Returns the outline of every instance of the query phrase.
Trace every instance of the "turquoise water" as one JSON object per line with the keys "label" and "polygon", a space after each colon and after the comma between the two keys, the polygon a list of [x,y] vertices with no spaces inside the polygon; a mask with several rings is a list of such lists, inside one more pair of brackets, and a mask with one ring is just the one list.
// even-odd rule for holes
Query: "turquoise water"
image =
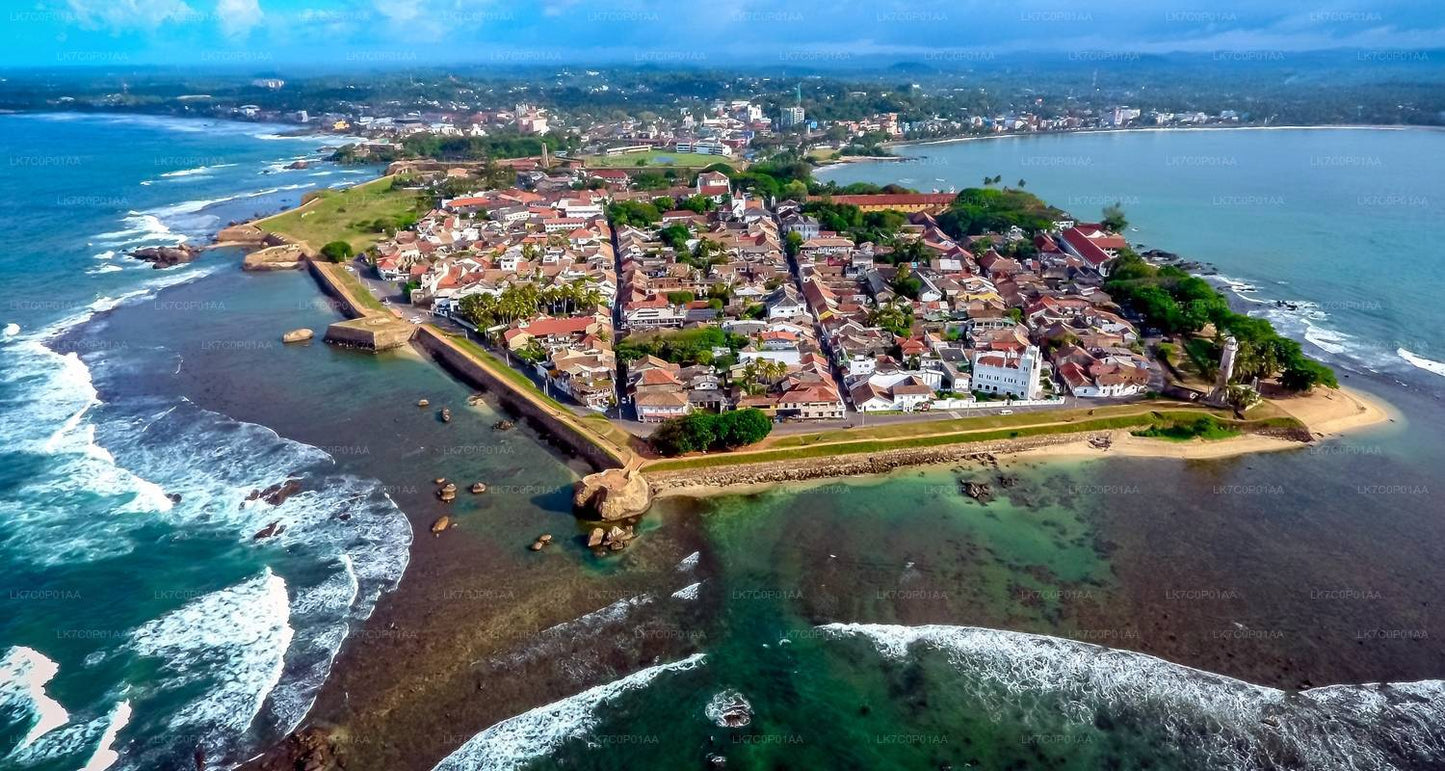
{"label": "turquoise water", "polygon": [[[1445,132],[1430,130],[1281,129],[1118,132],[1020,137],[901,147],[898,153],[915,161],[850,164],[821,171],[820,178],[840,182],[899,182],[915,188],[948,190],[980,185],[984,176],[1000,175],[1011,186],[1023,179],[1028,190],[1084,220],[1097,220],[1104,205],[1120,201],[1128,215],[1130,241],[1213,264],[1230,283],[1256,288],[1236,295],[1251,311],[1269,317],[1286,333],[1306,342],[1314,353],[1384,374],[1429,372],[1436,377],[1419,380],[1438,390],[1445,381],[1445,343],[1435,331],[1445,324],[1445,309],[1435,300],[1445,259],[1431,244],[1445,221]],[[1297,305],[1298,311],[1274,305],[1279,299]]]}
{"label": "turquoise water", "polygon": [[[294,158],[318,156],[317,139],[276,139],[276,127],[121,118],[0,116],[0,140],[15,172],[0,179],[7,200],[29,202],[36,216],[6,219],[17,247],[0,258],[23,281],[4,307],[0,381],[0,575],[0,768],[189,768],[198,747],[218,766],[265,748],[307,715],[352,731],[353,768],[491,768],[695,768],[725,757],[729,768],[1149,767],[1424,768],[1445,759],[1442,623],[1429,606],[1445,593],[1445,516],[1432,490],[1445,459],[1438,376],[1399,358],[1336,359],[1352,384],[1389,398],[1402,421],[1309,450],[1209,463],[1129,460],[1007,468],[959,467],[701,502],[666,500],[646,519],[646,536],[620,558],[593,558],[569,512],[575,468],[524,428],[496,432],[493,407],[464,407],[468,389],[418,357],[278,344],[281,332],[336,319],[305,274],[241,274],[232,252],[163,272],[122,258],[125,247],[206,236],[224,223],[296,201],[304,187],[364,178],[362,169],[276,170]],[[1342,281],[1285,259],[1290,253],[1340,265],[1333,238],[1362,239],[1357,212],[1327,194],[1324,176],[1305,176],[1330,229],[1296,227],[1315,220],[1245,207],[1211,236],[1256,232],[1255,217],[1274,216],[1279,250],[1234,257],[1187,241],[1190,206],[1218,215],[1224,204],[1147,202],[1177,191],[1158,171],[1216,174],[1201,161],[1125,164],[1158,155],[1120,138],[1145,134],[1048,138],[1117,148],[1046,151],[1094,157],[1138,202],[1125,201],[1142,241],[1206,260],[1265,295],[1320,303],[1314,329],[1350,331],[1352,345],[1442,358],[1432,335],[1410,336],[1393,303],[1429,290],[1428,249],[1412,264],[1376,266],[1400,285],[1372,307],[1327,307]],[[1286,132],[1222,132],[1213,150],[1166,148],[1168,153],[1274,159],[1291,143]],[[1392,143],[1438,141],[1436,134],[1349,134],[1351,153],[1430,171],[1429,145],[1408,145],[1419,162],[1403,164]],[[1048,198],[1072,195],[1073,165],[1035,160],[1019,175]],[[491,491],[444,508],[431,494],[433,477],[488,481]],[[959,493],[959,480],[1011,476],[1007,496],[984,507]],[[1405,207],[1389,243],[1429,241],[1431,211]],[[1001,153],[1009,142],[949,146],[959,185],[984,174],[964,152]],[[295,476],[303,489],[278,506],[245,500],[252,491]],[[713,719],[732,694],[750,704],[751,724],[727,729]],[[896,163],[828,173],[947,177]],[[450,425],[414,406],[421,395],[455,408]],[[557,533],[557,546],[539,555],[524,548],[539,531]],[[1395,182],[1433,197],[1434,181],[1399,173]],[[446,511],[459,527],[435,539],[424,529]],[[1252,196],[1296,186],[1278,170]],[[287,525],[281,536],[257,541],[253,534],[274,521]]]}

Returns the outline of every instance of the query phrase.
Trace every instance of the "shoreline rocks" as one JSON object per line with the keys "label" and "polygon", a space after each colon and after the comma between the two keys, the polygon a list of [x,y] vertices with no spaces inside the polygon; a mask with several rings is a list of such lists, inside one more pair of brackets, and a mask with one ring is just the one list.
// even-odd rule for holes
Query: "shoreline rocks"
{"label": "shoreline rocks", "polygon": [[686,494],[693,488],[703,495],[716,488],[746,485],[768,485],[857,476],[886,474],[904,468],[933,465],[956,464],[963,461],[976,461],[996,468],[998,461],[994,453],[1007,453],[1077,441],[1081,435],[1065,433],[981,442],[951,446],[907,448],[862,454],[722,466],[674,471],[648,472],[648,481],[655,495],[670,492]]}
{"label": "shoreline rocks", "polygon": [[146,247],[132,251],[129,256],[133,258],[151,263],[153,269],[167,268],[193,261],[200,254],[201,250],[186,244],[174,246]]}
{"label": "shoreline rocks", "polygon": [[246,497],[245,501],[251,501],[260,500],[273,506],[279,505],[303,489],[300,478],[291,477],[283,482],[271,485],[264,489],[255,489]]}
{"label": "shoreline rocks", "polygon": [[986,482],[977,482],[964,480],[960,482],[961,491],[967,496],[976,500],[985,505],[993,499],[993,492],[990,484]]}
{"label": "shoreline rocks", "polygon": [[287,527],[278,520],[270,523],[255,533],[252,540],[261,540],[273,537],[281,534]]}
{"label": "shoreline rocks", "polygon": [[636,534],[632,525],[622,526],[613,525],[609,528],[595,527],[590,531],[587,541],[587,546],[592,549],[602,551],[619,551],[624,549],[630,542],[636,538]]}

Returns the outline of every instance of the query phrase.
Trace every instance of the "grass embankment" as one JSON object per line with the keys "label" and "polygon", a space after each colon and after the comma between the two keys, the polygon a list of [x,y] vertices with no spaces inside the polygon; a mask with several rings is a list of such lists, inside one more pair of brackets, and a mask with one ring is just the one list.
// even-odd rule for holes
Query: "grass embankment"
{"label": "grass embankment", "polygon": [[[783,435],[772,437],[761,444],[759,448],[776,449],[808,446],[821,443],[834,443],[861,439],[900,439],[931,435],[1032,426],[1048,423],[1072,424],[1095,419],[1147,415],[1161,410],[1182,409],[1203,412],[1200,408],[1176,402],[1166,402],[1144,405],[1134,404],[1101,406],[1096,408],[1022,412],[1011,415],[988,415],[926,421],[892,423],[869,427],[835,429],[816,433]],[[1218,417],[1229,418],[1228,413],[1221,411],[1210,411]]]}
{"label": "grass embankment", "polygon": [[473,340],[459,335],[446,334],[446,338],[473,357],[483,362],[519,389],[529,392],[555,409],[570,413],[566,406],[543,391],[528,376],[503,362]]}
{"label": "grass embankment", "polygon": [[[1206,418],[1235,433],[1250,429],[1300,427],[1300,422],[1283,415],[1245,421],[1224,420],[1204,409],[1146,410],[1134,413],[1060,421],[1061,416],[1045,412],[1003,417],[1010,420],[1020,418],[1024,421],[1001,426],[979,425],[997,418],[976,418],[945,421],[943,425],[973,423],[974,428],[952,431],[940,430],[940,423],[901,424],[873,429],[850,429],[781,438],[767,449],[717,454],[654,462],[646,465],[646,471],[662,472],[745,464],[777,462],[904,449],[943,446],[1061,434],[1136,428],[1168,428]],[[823,437],[850,437],[851,441],[825,441]],[[922,433],[931,424],[933,432]]]}
{"label": "grass embankment", "polygon": [[430,208],[430,199],[418,191],[392,189],[393,177],[387,176],[349,188],[320,190],[313,194],[298,208],[255,222],[262,229],[302,243],[313,253],[330,241],[347,241],[357,254],[370,248],[384,237],[384,233],[373,230],[373,224],[377,219],[395,220],[423,213]]}
{"label": "grass embankment", "polygon": [[1195,439],[1214,440],[1225,439],[1238,436],[1242,433],[1240,429],[1226,424],[1211,415],[1204,415],[1188,420],[1178,421],[1168,425],[1155,425],[1145,429],[1133,431],[1134,436],[1163,439],[1172,441],[1187,442]]}
{"label": "grass embankment", "polygon": [[[706,154],[669,152],[664,150],[643,152],[610,156],[596,155],[580,156],[588,168],[618,168],[622,169],[656,167],[691,168],[701,168],[717,163],[724,163],[739,169],[747,167],[746,161],[732,157]],[[637,161],[644,161],[640,167]]]}
{"label": "grass embankment", "polygon": [[386,306],[382,304],[357,276],[340,264],[321,262],[317,262],[317,267],[332,277],[334,281],[344,287],[355,302],[367,310],[379,313],[389,313]]}

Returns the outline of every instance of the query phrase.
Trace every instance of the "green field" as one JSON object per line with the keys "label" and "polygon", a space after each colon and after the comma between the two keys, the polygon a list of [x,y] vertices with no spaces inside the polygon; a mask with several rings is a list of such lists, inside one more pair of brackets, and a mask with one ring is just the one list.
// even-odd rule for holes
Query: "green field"
{"label": "green field", "polygon": [[303,243],[311,250],[317,250],[326,243],[337,240],[348,241],[357,253],[368,249],[380,240],[385,234],[371,231],[370,223],[377,219],[424,213],[430,206],[430,200],[416,191],[391,190],[392,177],[385,177],[350,188],[319,191],[300,207],[255,223],[258,227]]}
{"label": "green field", "polygon": [[590,155],[581,158],[589,168],[638,168],[638,161],[643,161],[645,167],[662,167],[699,168],[718,163],[725,163],[739,169],[746,166],[746,162],[735,157],[662,151],[650,151],[637,153],[612,156]]}

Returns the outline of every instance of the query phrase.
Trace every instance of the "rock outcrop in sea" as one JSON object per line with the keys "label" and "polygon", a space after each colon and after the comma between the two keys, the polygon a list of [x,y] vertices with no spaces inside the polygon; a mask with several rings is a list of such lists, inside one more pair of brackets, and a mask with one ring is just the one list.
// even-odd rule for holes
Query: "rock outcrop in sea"
{"label": "rock outcrop in sea", "polygon": [[614,468],[588,475],[577,483],[574,492],[574,508],[580,518],[614,521],[638,516],[645,512],[651,504],[651,490],[646,479],[638,472]]}
{"label": "rock outcrop in sea", "polygon": [[129,254],[132,258],[150,262],[155,269],[166,268],[193,261],[200,253],[201,249],[185,244],[174,246],[147,247],[134,250]]}

